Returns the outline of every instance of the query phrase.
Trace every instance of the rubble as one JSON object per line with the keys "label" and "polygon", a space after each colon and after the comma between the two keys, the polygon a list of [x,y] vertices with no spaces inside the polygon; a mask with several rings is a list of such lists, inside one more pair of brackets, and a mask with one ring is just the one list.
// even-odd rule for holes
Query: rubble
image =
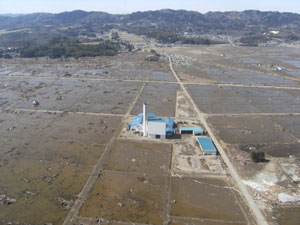
{"label": "rubble", "polygon": [[59,197],[60,198],[55,199],[60,203],[60,207],[66,210],[69,210],[73,205],[74,201],[72,200],[69,201]]}
{"label": "rubble", "polygon": [[116,204],[120,207],[124,207],[125,205],[125,203],[118,202],[120,203]]}
{"label": "rubble", "polygon": [[71,77],[72,75],[70,73],[66,72],[63,76],[64,77]]}
{"label": "rubble", "polygon": [[37,106],[41,104],[37,101],[35,100],[32,102],[33,106]]}
{"label": "rubble", "polygon": [[7,197],[5,194],[1,194],[0,197],[0,201],[1,205],[10,205],[17,202],[17,201],[16,199]]}
{"label": "rubble", "polygon": [[279,193],[278,196],[278,201],[282,203],[293,203],[300,202],[300,195],[295,194],[295,193],[292,195],[291,195],[284,193]]}

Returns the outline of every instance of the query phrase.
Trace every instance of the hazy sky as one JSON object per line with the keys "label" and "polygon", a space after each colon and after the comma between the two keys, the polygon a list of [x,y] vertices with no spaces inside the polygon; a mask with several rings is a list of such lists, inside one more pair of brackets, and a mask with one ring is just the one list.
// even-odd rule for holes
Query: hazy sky
{"label": "hazy sky", "polygon": [[128,13],[138,11],[154,10],[167,8],[176,9],[182,9],[198,11],[203,13],[210,11],[240,11],[248,9],[257,9],[263,11],[269,11],[292,12],[300,13],[300,0],[0,0],[0,13],[21,13],[44,12],[49,12],[54,13],[79,9],[87,11],[103,11],[111,13]]}

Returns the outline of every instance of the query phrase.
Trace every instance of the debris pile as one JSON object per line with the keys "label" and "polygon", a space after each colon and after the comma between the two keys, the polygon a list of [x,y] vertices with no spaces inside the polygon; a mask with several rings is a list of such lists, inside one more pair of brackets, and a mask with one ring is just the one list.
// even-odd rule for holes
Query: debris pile
{"label": "debris pile", "polygon": [[40,103],[37,101],[35,100],[32,102],[33,106],[38,106]]}
{"label": "debris pile", "polygon": [[55,199],[60,203],[60,207],[63,209],[68,210],[73,206],[73,202],[75,201],[71,200],[69,201],[59,197],[60,198]]}
{"label": "debris pile", "polygon": [[292,195],[291,195],[284,193],[280,193],[279,192],[278,197],[279,202],[284,203],[293,203],[300,202],[300,195],[295,194],[295,193]]}
{"label": "debris pile", "polygon": [[159,55],[155,50],[151,49],[151,53],[152,55],[147,56],[145,60],[146,61],[152,61],[156,62],[159,61],[160,57],[160,53]]}
{"label": "debris pile", "polygon": [[196,62],[197,60],[193,58],[178,54],[172,54],[170,55],[172,63],[176,65],[188,67],[192,66],[193,62]]}
{"label": "debris pile", "polygon": [[0,194],[0,201],[1,205],[9,205],[17,202],[17,201],[16,199],[7,197],[5,194]]}

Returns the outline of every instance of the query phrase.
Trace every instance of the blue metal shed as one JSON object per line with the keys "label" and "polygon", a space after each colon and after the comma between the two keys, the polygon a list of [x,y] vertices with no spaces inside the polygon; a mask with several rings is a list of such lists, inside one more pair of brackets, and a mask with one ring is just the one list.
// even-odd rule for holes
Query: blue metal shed
{"label": "blue metal shed", "polygon": [[195,135],[203,135],[204,133],[203,129],[200,127],[182,127],[181,126],[180,131],[181,134],[186,133],[193,133]]}
{"label": "blue metal shed", "polygon": [[201,137],[197,139],[197,140],[204,155],[217,155],[217,150],[211,139],[207,137]]}

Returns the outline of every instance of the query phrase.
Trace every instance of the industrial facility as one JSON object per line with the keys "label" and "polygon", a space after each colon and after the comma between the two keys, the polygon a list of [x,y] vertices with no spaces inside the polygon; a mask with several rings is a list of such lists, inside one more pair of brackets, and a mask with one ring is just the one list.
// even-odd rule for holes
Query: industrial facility
{"label": "industrial facility", "polygon": [[156,118],[156,114],[148,113],[148,107],[146,103],[144,103],[143,106],[143,113],[141,113],[135,117],[134,118],[131,123],[127,129],[129,129],[136,132],[145,137],[147,137],[159,139],[165,139],[174,135],[174,131],[175,123],[173,119],[167,118]]}
{"label": "industrial facility", "polygon": [[[139,114],[132,119],[131,124],[127,123],[126,129],[129,131],[130,130],[141,136],[147,137],[155,139],[163,139],[170,138],[174,137],[175,133],[175,120],[168,118],[157,118],[155,114],[151,113],[148,113],[148,106],[145,102],[143,105],[143,113]],[[196,138],[203,155],[217,155],[217,150],[214,144],[210,138],[205,136],[203,137],[198,137]],[[183,126],[178,128],[179,134],[191,134],[195,136],[204,135],[208,134],[199,126],[194,127],[190,126],[185,127]]]}

